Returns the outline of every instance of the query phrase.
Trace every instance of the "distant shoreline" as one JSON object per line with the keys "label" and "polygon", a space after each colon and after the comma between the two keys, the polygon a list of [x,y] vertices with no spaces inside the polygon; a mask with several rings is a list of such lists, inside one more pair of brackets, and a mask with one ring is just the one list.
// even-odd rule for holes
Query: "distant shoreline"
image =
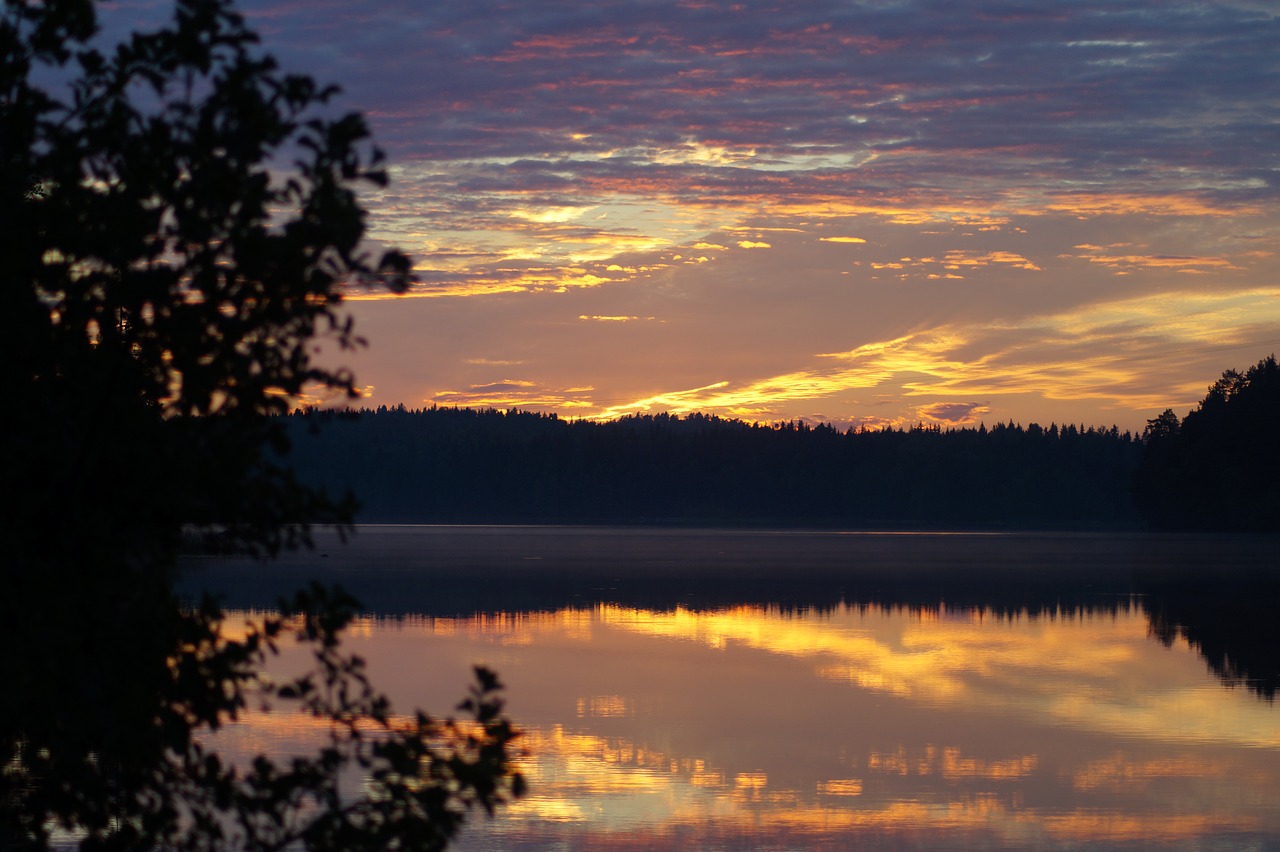
{"label": "distant shoreline", "polygon": [[1144,448],[1138,437],[1110,428],[1002,424],[945,431],[925,426],[904,431],[846,432],[794,423],[764,426],[710,416],[644,415],[600,424],[516,411],[378,409],[355,416],[319,411],[295,414],[282,419],[293,448],[283,459],[303,482],[337,497],[350,493],[361,504],[355,518],[362,523],[624,524],[628,526],[893,530],[1131,530],[1143,527],[1131,490]]}
{"label": "distant shoreline", "polygon": [[268,562],[232,555],[183,560],[179,592],[193,598],[203,589],[222,595],[226,606],[267,608],[312,581],[343,585],[371,612],[437,614],[542,610],[609,602],[660,608],[771,603],[820,608],[844,602],[878,602],[884,605],[994,607],[1002,611],[1074,609],[1107,606],[1143,593],[1153,582],[1165,586],[1280,584],[1272,536],[1210,533],[1013,531],[997,532],[766,530],[637,527],[610,525],[426,525],[360,524],[344,546],[333,531],[317,531],[315,550],[290,552]]}

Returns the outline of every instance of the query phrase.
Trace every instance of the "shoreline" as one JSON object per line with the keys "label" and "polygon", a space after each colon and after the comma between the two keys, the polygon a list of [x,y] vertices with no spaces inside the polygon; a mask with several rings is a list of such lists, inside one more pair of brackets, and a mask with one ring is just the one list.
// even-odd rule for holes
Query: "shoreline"
{"label": "shoreline", "polygon": [[933,603],[1011,611],[1106,607],[1151,589],[1260,587],[1264,595],[1280,584],[1272,536],[1210,533],[986,532],[815,531],[589,526],[358,525],[344,546],[332,530],[315,530],[316,548],[285,553],[273,560],[216,554],[181,559],[178,594],[193,599],[210,590],[232,608],[269,607],[313,581],[340,586],[355,595],[369,612],[437,614],[537,610],[610,602],[668,609],[680,606],[719,607],[757,603],[820,608],[846,602],[918,606]]}

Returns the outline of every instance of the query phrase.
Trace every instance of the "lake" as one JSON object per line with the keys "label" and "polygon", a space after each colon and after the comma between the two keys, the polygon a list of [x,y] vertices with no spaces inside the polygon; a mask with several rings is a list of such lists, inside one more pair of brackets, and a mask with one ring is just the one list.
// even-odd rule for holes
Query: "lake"
{"label": "lake", "polygon": [[[1273,632],[1280,582],[1271,538],[1068,534],[903,534],[572,527],[367,527],[345,545],[326,535],[314,550],[264,565],[226,557],[188,560],[184,587],[220,590],[235,621],[313,578],[342,584],[368,607],[347,639],[400,711],[450,712],[478,661],[496,669],[507,687],[508,711],[522,729],[530,794],[489,821],[476,819],[456,847],[463,849],[1148,849],[1280,849],[1280,712],[1274,702],[1280,667]],[[320,736],[303,717],[253,715],[218,736],[222,747],[239,754],[307,747]]]}

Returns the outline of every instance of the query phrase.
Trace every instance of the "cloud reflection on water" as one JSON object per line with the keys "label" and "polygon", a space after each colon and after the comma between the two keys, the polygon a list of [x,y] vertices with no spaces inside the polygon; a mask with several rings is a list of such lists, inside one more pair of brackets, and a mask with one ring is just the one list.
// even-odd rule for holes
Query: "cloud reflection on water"
{"label": "cloud reflection on water", "polygon": [[[1280,814],[1274,805],[1280,786],[1280,717],[1275,706],[1242,689],[1221,687],[1184,640],[1167,647],[1151,639],[1146,618],[1136,608],[1108,614],[1006,618],[975,610],[918,611],[842,605],[826,612],[790,612],[762,606],[658,611],[611,605],[542,612],[450,618],[362,618],[352,627],[351,649],[368,658],[374,681],[389,691],[398,709],[448,710],[473,660],[495,665],[508,685],[512,712],[525,729],[526,770],[533,792],[494,822],[475,829],[478,848],[557,841],[594,848],[724,844],[729,848],[817,847],[855,836],[911,846],[1004,846],[1143,843],[1180,847],[1237,833],[1280,838]],[[287,717],[253,715],[224,741],[249,748],[282,747],[324,734]]]}

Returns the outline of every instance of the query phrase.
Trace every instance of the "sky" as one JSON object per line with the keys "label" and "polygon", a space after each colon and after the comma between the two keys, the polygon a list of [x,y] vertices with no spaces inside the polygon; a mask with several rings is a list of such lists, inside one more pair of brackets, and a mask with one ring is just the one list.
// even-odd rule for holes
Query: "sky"
{"label": "sky", "polygon": [[852,427],[1069,422],[1137,430],[1166,407],[1185,415],[1225,368],[1245,368],[1280,348],[1280,11],[1272,0],[992,0],[788,0],[781,2],[689,0],[424,2],[420,0],[252,0],[241,7],[282,65],[342,86],[341,106],[365,113],[391,168],[388,188],[364,192],[372,244],[397,246],[412,255],[420,281],[405,297],[354,291],[348,307],[369,347],[340,361],[354,369],[368,405],[509,407],[598,420],[649,412],[704,412],[751,421],[803,420]]}

